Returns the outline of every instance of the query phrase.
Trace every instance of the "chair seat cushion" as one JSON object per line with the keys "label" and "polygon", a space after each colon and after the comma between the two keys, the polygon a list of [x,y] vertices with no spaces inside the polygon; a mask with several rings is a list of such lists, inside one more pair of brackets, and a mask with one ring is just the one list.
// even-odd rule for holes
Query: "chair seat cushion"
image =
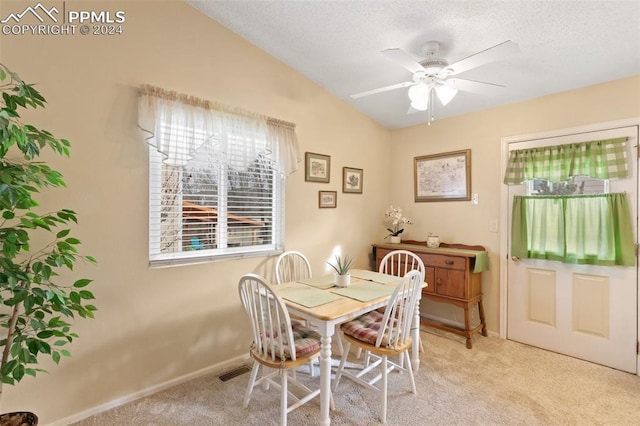
{"label": "chair seat cushion", "polygon": [[[299,321],[292,320],[291,322],[296,356],[296,358],[309,355],[319,351],[321,346],[321,337],[318,332],[311,329]],[[273,344],[273,350],[276,357],[280,358],[280,346],[276,335],[273,339],[269,339],[269,345]],[[284,347],[282,348],[286,359],[291,359],[291,351],[289,342],[285,341],[283,343]],[[271,352],[271,347],[269,347],[269,352]]]}
{"label": "chair seat cushion", "polygon": [[313,330],[302,323],[295,321],[295,326],[292,322],[292,327],[296,352],[297,357],[305,356],[319,351],[321,346],[321,337],[319,333]]}
{"label": "chair seat cushion", "polygon": [[38,417],[34,413],[28,412],[12,412],[0,414],[0,426],[34,426],[38,425]]}
{"label": "chair seat cushion", "polygon": [[[379,331],[382,327],[382,322],[384,314],[376,310],[362,315],[350,321],[346,322],[341,325],[341,330],[347,335],[364,342],[365,342],[375,346]],[[387,342],[387,338],[383,338],[381,346],[386,346]]]}

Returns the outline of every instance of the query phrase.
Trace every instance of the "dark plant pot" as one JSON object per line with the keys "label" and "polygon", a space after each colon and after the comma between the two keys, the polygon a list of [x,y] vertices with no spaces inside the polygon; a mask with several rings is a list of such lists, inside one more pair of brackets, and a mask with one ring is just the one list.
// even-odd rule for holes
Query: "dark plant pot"
{"label": "dark plant pot", "polygon": [[38,417],[34,413],[28,412],[13,412],[9,413],[0,414],[0,426],[33,426],[38,425]]}

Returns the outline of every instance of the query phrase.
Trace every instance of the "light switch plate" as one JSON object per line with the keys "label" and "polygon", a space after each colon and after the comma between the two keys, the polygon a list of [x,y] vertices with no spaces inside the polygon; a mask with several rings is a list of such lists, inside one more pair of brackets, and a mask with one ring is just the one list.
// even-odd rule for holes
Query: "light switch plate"
{"label": "light switch plate", "polygon": [[472,195],[472,200],[471,200],[473,205],[478,205],[479,201],[478,203],[478,195],[477,193]]}

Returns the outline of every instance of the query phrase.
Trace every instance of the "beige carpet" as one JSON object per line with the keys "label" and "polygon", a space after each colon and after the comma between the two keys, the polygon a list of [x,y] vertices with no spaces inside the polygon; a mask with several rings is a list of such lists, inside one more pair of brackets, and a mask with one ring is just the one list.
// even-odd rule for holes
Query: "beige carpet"
{"label": "beige carpet", "polygon": [[[640,425],[640,380],[637,376],[498,338],[477,336],[472,350],[466,349],[463,340],[452,334],[428,331],[422,333],[425,350],[421,355],[421,368],[416,374],[418,395],[411,395],[407,377],[395,373],[390,376],[388,425]],[[241,406],[249,374],[244,374],[223,383],[216,374],[206,376],[94,416],[74,424],[78,426],[153,425],[275,425],[279,416],[277,391],[266,392],[259,388],[255,390],[248,409]],[[344,379],[335,395],[336,411],[331,413],[333,425],[378,425],[378,395]],[[289,414],[289,425],[317,425],[320,402],[316,399]]]}

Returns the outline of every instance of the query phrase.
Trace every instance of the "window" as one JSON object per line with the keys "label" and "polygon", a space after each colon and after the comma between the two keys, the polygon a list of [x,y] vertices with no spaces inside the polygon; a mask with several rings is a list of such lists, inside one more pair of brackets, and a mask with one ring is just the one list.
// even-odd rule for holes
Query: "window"
{"label": "window", "polygon": [[590,264],[608,266],[618,265],[635,266],[635,259],[631,217],[626,193],[610,193],[610,180],[628,178],[627,138],[613,139],[510,151],[504,183],[512,185],[525,184],[527,195],[513,197],[511,229],[511,254],[518,257],[553,260],[576,264]]}
{"label": "window", "polygon": [[[215,149],[217,140],[211,139],[204,142],[195,153],[194,158],[181,167],[163,164],[161,154],[151,147],[150,154],[150,262],[177,259],[213,258],[218,256],[275,252],[282,246],[282,207],[283,179],[279,177],[266,153],[259,153],[247,170],[235,164],[234,159]],[[241,148],[247,141],[229,135],[229,143]]]}
{"label": "window", "polygon": [[549,195],[583,195],[604,194],[609,193],[609,179],[601,179],[591,178],[587,176],[574,176],[565,181],[559,182],[554,182],[549,180],[539,179],[530,180],[525,182],[527,189],[527,195],[538,195],[542,196]]}
{"label": "window", "polygon": [[159,266],[204,261],[219,258],[274,254],[282,251],[284,235],[284,188],[285,176],[296,168],[299,157],[294,133],[287,131],[287,123],[276,120],[225,111],[190,104],[185,106],[183,100],[163,99],[156,104],[153,95],[141,98],[140,127],[152,134],[149,149],[150,182],[149,189],[149,263]]}

